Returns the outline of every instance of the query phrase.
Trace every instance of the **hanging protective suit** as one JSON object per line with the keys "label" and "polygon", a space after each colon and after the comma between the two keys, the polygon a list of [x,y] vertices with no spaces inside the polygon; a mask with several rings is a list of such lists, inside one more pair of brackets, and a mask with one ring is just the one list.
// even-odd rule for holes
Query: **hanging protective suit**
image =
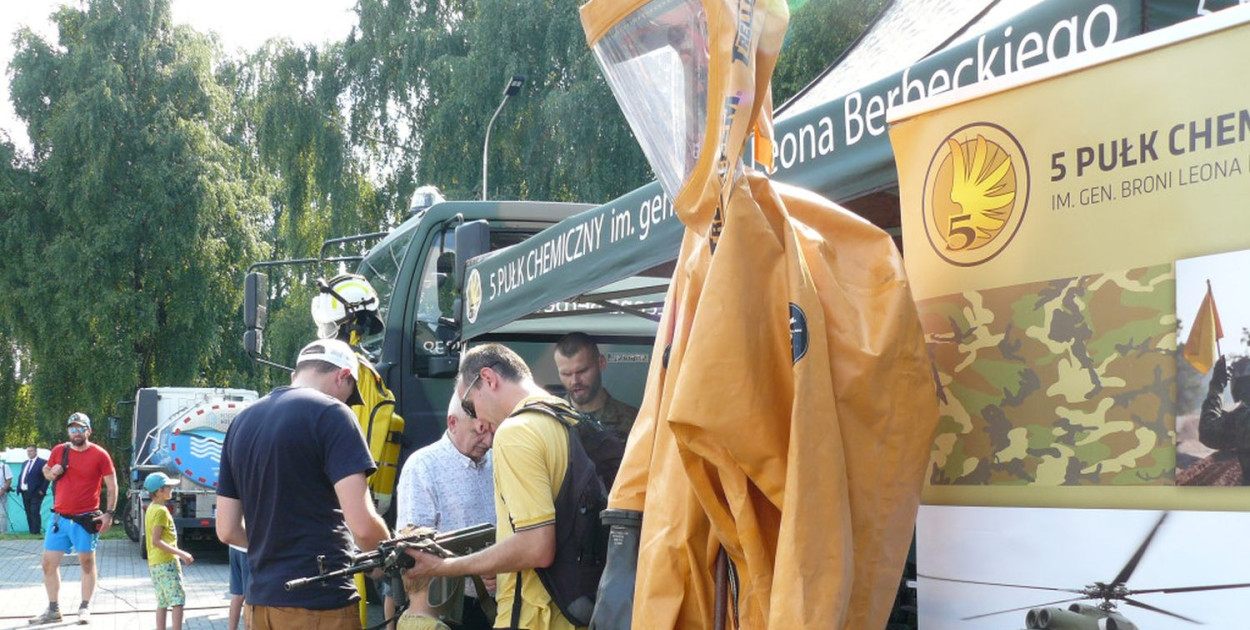
{"label": "hanging protective suit", "polygon": [[[653,354],[645,396],[609,503],[616,524],[641,514],[635,582],[624,559],[632,540],[626,526],[614,527],[610,561],[601,586],[592,628],[618,630],[633,628],[698,630],[713,627],[714,563],[722,545],[732,565],[731,628],[883,628],[895,596],[909,544],[937,416],[937,401],[921,330],[899,255],[889,235],[855,215],[806,191],[774,183],[742,164],[749,132],[756,131],[756,153],[771,158],[771,106],[768,85],[789,17],[783,1],[593,0],[581,8],[587,39],[686,231]],[[634,582],[632,609],[621,583]]]}

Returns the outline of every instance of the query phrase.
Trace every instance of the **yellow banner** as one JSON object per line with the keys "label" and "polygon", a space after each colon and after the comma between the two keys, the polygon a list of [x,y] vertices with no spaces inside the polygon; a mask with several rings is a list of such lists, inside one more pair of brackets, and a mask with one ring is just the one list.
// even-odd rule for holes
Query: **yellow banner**
{"label": "yellow banner", "polygon": [[1177,299],[1175,260],[1250,248],[1250,86],[1240,60],[1250,58],[1250,7],[1242,7],[1160,31],[1035,72],[896,111],[890,132],[900,176],[904,254],[940,385],[942,421],[928,480],[936,485],[1034,485],[1048,486],[1173,485],[1176,471]]}
{"label": "yellow banner", "polygon": [[[1250,85],[1242,61],[1250,50],[1250,25],[1240,24],[1206,36],[1165,46],[896,122],[889,131],[899,166],[907,265],[917,298],[1114,269],[1132,268],[1250,246],[1250,213],[1244,212],[1250,187]],[[1009,157],[1016,177],[1010,209],[995,216],[993,209],[969,208],[970,219],[962,219],[947,200],[935,199],[935,188],[951,186],[950,142],[958,142],[965,152],[975,150],[978,136],[985,138],[996,158]],[[979,191],[996,183],[979,173],[970,190]],[[1150,35],[1125,43],[1126,48],[1159,39]],[[1246,16],[1246,10],[1232,9],[1217,17]],[[966,243],[967,228],[974,228],[979,238]]]}

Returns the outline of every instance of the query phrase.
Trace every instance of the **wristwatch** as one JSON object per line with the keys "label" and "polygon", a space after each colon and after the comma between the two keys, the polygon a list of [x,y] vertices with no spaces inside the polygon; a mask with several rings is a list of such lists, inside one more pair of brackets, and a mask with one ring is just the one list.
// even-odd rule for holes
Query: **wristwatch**
{"label": "wristwatch", "polygon": [[112,518],[115,518],[115,514],[114,510],[106,510],[102,513],[106,514]]}

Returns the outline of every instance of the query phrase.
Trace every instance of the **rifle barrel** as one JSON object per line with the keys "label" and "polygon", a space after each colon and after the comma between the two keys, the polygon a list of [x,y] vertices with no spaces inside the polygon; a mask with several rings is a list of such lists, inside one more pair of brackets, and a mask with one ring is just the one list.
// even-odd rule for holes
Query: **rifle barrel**
{"label": "rifle barrel", "polygon": [[344,576],[348,576],[372,570],[376,568],[387,568],[388,558],[393,554],[398,554],[393,563],[400,570],[410,568],[414,565],[412,559],[403,552],[406,543],[411,543],[415,546],[422,541],[432,543],[437,548],[447,547],[450,551],[464,553],[472,550],[479,545],[488,546],[495,529],[492,524],[484,523],[478,525],[441,533],[430,532],[395,538],[381,542],[376,550],[356,555],[349,566],[314,576],[291,580],[283,584],[286,590],[291,591]]}

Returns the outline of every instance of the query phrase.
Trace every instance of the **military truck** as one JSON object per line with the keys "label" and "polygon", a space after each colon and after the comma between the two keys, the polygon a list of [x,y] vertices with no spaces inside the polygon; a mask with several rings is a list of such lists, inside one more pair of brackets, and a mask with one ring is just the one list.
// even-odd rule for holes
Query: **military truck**
{"label": "military truck", "polygon": [[147,476],[155,472],[162,472],[180,481],[168,503],[181,541],[196,540],[215,540],[216,492],[224,435],[232,420],[258,397],[256,392],[244,389],[165,387],[138,389],[134,404],[131,443],[132,454],[126,510],[122,518],[125,531],[132,540],[140,543],[140,556],[147,558],[147,546],[144,537],[144,517],[151,498],[142,486]]}
{"label": "military truck", "polygon": [[[319,258],[257,263],[246,276],[244,304],[245,348],[256,360],[281,367],[281,357],[266,357],[262,337],[268,320],[268,282],[263,267],[299,264],[320,264],[330,276],[346,261],[356,262],[355,272],[367,278],[379,296],[378,315],[385,325],[379,333],[365,336],[359,343],[396,399],[396,412],[405,419],[400,465],[413,450],[437,440],[445,427],[445,412],[459,362],[463,278],[456,278],[456,259],[513,247],[555,224],[595,207],[587,204],[521,201],[444,201],[421,209],[358,257],[326,257],[324,251]],[[557,391],[561,390],[551,353],[554,342],[566,332],[580,330],[603,338],[601,349],[616,364],[605,375],[605,384],[618,397],[636,404],[641,398],[650,352],[650,338],[640,345],[633,338],[617,334],[611,322],[550,316],[572,314],[593,305],[553,304],[549,313],[494,329],[480,339],[505,342],[528,360],[539,383]],[[521,282],[553,264],[550,254],[548,260],[533,259],[514,266],[513,282]],[[313,321],[309,321],[309,340],[315,336]],[[339,244],[356,237],[331,239]],[[593,245],[583,239],[582,250]]]}

